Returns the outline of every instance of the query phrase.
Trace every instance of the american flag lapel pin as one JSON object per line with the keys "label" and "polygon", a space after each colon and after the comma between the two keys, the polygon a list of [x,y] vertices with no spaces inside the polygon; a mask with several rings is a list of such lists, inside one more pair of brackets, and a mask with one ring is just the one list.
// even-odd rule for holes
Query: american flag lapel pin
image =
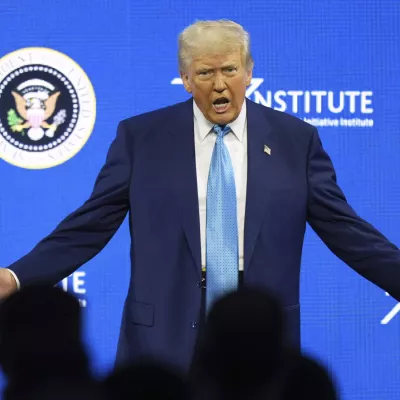
{"label": "american flag lapel pin", "polygon": [[271,148],[266,145],[264,145],[264,153],[268,154],[266,155],[271,155]]}

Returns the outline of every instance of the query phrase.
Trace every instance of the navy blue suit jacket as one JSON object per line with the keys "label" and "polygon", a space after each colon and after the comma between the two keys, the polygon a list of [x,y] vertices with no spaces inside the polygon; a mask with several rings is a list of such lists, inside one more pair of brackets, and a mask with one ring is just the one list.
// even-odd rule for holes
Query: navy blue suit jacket
{"label": "navy blue suit jacket", "polygon": [[[131,280],[124,308],[117,362],[145,355],[155,356],[185,368],[189,366],[197,334],[197,324],[201,302],[201,258],[198,199],[195,164],[193,105],[191,100],[120,122],[117,135],[109,150],[106,162],[97,179],[91,198],[71,214],[27,255],[9,267],[17,274],[23,286],[41,281],[55,284],[92,258],[106,245],[129,212],[131,239]],[[400,300],[400,254],[398,249],[369,224],[356,215],[337,184],[333,167],[322,146],[316,128],[298,119],[247,100],[248,174],[244,245],[244,284],[264,287],[277,295],[285,306],[291,342],[299,346],[300,336],[299,278],[303,239],[307,221],[334,253],[356,271]],[[271,156],[264,152],[264,144],[272,150]]]}

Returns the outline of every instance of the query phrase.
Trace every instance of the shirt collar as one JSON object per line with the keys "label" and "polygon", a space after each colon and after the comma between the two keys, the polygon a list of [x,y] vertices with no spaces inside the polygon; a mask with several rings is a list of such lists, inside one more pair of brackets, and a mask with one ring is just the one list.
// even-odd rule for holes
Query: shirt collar
{"label": "shirt collar", "polygon": [[[203,141],[206,137],[211,131],[214,125],[213,123],[207,120],[193,99],[193,107],[194,117],[198,126],[198,133],[200,141]],[[246,100],[244,100],[241,110],[237,118],[229,124],[229,126],[236,137],[241,141],[243,140],[244,131],[245,127],[246,119]]]}

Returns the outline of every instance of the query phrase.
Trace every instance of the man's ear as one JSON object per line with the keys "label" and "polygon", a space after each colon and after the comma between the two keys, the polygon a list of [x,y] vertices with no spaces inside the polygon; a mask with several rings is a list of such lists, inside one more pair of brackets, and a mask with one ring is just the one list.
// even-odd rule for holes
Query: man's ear
{"label": "man's ear", "polygon": [[180,75],[184,86],[186,91],[190,93],[192,92],[192,90],[188,75],[186,72],[180,71]]}
{"label": "man's ear", "polygon": [[252,78],[252,70],[251,70],[247,72],[246,85],[247,86],[249,86],[251,84]]}

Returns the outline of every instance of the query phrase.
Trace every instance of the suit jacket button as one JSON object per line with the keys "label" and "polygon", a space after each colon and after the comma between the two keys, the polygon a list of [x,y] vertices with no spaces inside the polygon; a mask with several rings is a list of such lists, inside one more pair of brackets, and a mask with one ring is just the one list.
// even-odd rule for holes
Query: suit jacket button
{"label": "suit jacket button", "polygon": [[201,281],[197,281],[197,284],[198,288],[201,288],[202,284],[201,286]]}
{"label": "suit jacket button", "polygon": [[198,328],[197,327],[197,322],[193,321],[192,320],[191,327],[194,329]]}

